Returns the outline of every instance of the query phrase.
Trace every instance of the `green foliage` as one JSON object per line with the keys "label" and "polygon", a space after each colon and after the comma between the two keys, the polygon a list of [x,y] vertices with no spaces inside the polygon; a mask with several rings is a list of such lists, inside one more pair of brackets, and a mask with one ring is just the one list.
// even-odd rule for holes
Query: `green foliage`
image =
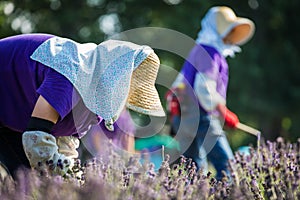
{"label": "green foliage", "polygon": [[[101,42],[111,34],[139,27],[151,26],[169,28],[195,38],[200,28],[200,21],[208,8],[214,5],[227,5],[232,7],[239,16],[245,16],[253,19],[256,25],[256,32],[253,39],[247,44],[243,46],[243,52],[234,59],[229,59],[230,69],[230,79],[228,95],[228,106],[239,115],[242,122],[252,124],[257,128],[262,130],[264,137],[273,139],[280,135],[286,138],[293,140],[300,136],[300,127],[296,124],[300,119],[299,111],[300,103],[299,55],[300,42],[297,38],[299,30],[298,9],[300,5],[300,1],[294,0],[287,1],[277,0],[273,1],[269,0],[259,1],[255,0],[243,1],[223,1],[213,0],[209,1],[191,0],[183,0],[173,6],[166,0],[149,1],[145,0],[61,0],[0,0],[0,38],[21,33],[32,32],[44,32],[69,37],[80,42]],[[159,52],[162,63],[171,63],[174,68],[178,69],[182,66],[183,60],[175,56],[170,56],[164,52]],[[109,23],[110,30],[101,29],[101,23]],[[111,16],[115,21],[105,21],[105,16]],[[165,89],[163,88],[160,95],[163,96]],[[285,123],[288,118],[288,127]]]}

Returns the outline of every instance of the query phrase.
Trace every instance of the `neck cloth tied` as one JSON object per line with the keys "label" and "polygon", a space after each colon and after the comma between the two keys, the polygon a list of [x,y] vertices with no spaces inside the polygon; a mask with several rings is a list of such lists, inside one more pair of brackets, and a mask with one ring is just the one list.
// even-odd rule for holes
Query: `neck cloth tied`
{"label": "neck cloth tied", "polygon": [[130,87],[132,73],[147,57],[154,50],[147,46],[141,46],[130,42],[115,40],[108,40],[97,45],[93,43],[87,43],[81,44],[65,38],[57,37],[53,37],[46,41],[37,48],[31,56],[32,59],[41,63],[55,70],[66,77],[70,81],[81,96],[87,108],[107,121],[115,121],[125,106]]}

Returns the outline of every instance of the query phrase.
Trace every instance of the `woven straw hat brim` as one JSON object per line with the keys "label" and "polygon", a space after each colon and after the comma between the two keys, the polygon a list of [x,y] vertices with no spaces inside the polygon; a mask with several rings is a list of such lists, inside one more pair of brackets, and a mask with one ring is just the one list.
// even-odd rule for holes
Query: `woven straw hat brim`
{"label": "woven straw hat brim", "polygon": [[218,7],[218,11],[214,14],[216,14],[216,20],[217,30],[222,37],[225,37],[234,27],[235,29],[236,27],[234,36],[236,37],[236,44],[240,45],[244,44],[251,39],[254,34],[255,30],[255,24],[250,19],[241,17],[237,17],[233,11],[233,10],[227,7],[223,6],[224,7]]}
{"label": "woven straw hat brim", "polygon": [[140,113],[155,116],[166,116],[164,111],[157,91],[155,87],[155,82],[160,64],[159,59],[155,53],[151,53],[134,71],[132,76],[129,94],[126,105],[128,108]]}
{"label": "woven straw hat brim", "polygon": [[235,37],[235,44],[240,45],[244,44],[250,40],[254,34],[255,30],[255,26],[253,22],[251,20],[244,18],[236,18],[238,19],[228,26],[228,33],[223,36],[225,37],[234,27],[235,29],[233,37]]}
{"label": "woven straw hat brim", "polygon": [[[143,105],[151,105],[151,102],[143,101],[139,101],[139,105],[135,104],[132,104],[128,102],[126,104],[127,108],[128,108],[136,112],[148,115],[160,117],[164,117],[165,115],[165,113],[161,105],[157,105],[150,108]],[[157,97],[151,99],[159,99],[158,93],[157,95],[152,95]],[[152,103],[156,104],[157,103],[153,102]],[[156,90],[155,92],[157,93]]]}

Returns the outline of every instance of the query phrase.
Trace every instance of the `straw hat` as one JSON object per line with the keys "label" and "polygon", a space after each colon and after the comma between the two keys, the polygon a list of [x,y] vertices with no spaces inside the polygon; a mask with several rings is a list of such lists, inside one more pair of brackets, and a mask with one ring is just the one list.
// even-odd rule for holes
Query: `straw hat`
{"label": "straw hat", "polygon": [[[234,43],[238,45],[244,44],[245,43],[249,40],[250,40],[253,35],[255,30],[255,26],[253,22],[249,19],[240,17],[237,17],[233,10],[230,8],[225,6],[222,6],[218,7],[214,7],[215,11],[215,16],[218,34],[219,33],[223,39],[225,37],[230,33],[231,34],[231,38],[233,38]],[[231,31],[234,29],[233,33]]]}
{"label": "straw hat", "polygon": [[133,71],[130,88],[129,95],[127,101],[127,107],[137,112],[154,116],[166,116],[164,111],[157,91],[155,87],[155,82],[160,64],[158,56],[153,52]]}

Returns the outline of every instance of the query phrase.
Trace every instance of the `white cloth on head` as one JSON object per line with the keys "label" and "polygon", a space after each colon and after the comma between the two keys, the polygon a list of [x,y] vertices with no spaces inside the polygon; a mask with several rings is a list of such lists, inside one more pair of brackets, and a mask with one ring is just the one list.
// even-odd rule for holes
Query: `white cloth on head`
{"label": "white cloth on head", "polygon": [[78,91],[88,109],[101,117],[105,120],[110,120],[119,115],[124,108],[130,88],[130,84],[132,73],[148,56],[154,50],[149,47],[138,45],[130,42],[114,40],[108,40],[103,42],[98,45],[91,43],[81,44],[69,39],[58,37],[53,37],[46,41],[37,48],[31,56],[32,59],[52,68],[67,78]]}
{"label": "white cloth on head", "polygon": [[[217,30],[217,23],[214,12],[216,12],[216,8],[211,8],[202,20],[201,23],[201,29],[198,34],[198,38],[196,39],[196,43],[211,46],[215,48],[225,57],[230,56],[230,57],[234,57],[236,52],[237,53],[241,52],[241,48],[239,46],[235,45],[225,44],[223,41],[223,36],[220,35]],[[229,30],[225,32],[228,34]]]}

